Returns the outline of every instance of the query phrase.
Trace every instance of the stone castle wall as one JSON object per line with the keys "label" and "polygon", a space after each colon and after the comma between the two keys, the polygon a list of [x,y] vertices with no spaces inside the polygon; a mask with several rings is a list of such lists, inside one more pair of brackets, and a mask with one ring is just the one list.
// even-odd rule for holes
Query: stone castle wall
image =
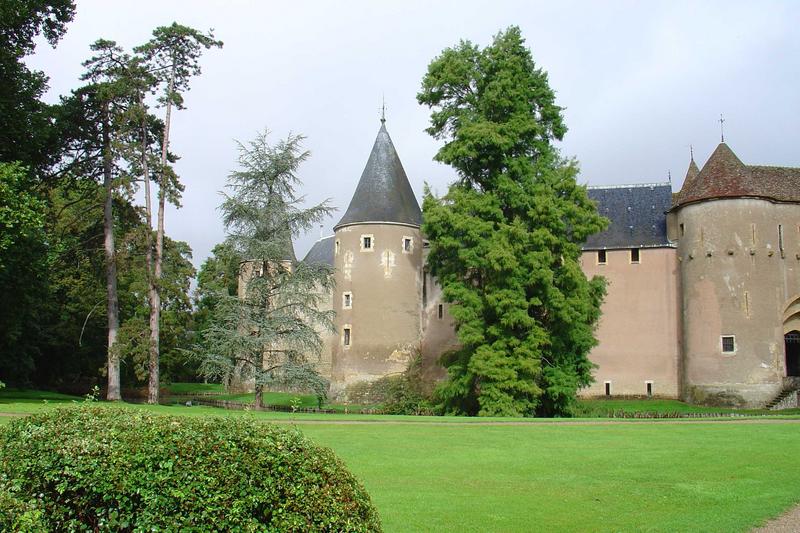
{"label": "stone castle wall", "polygon": [[[670,215],[670,231],[678,242],[678,257],[681,267],[684,356],[684,399],[694,403],[723,404],[746,407],[762,406],[780,392],[786,371],[784,344],[784,310],[800,291],[800,219],[797,205],[776,203],[764,199],[736,198],[698,202],[684,206]],[[721,336],[733,336],[734,350],[723,351]]]}

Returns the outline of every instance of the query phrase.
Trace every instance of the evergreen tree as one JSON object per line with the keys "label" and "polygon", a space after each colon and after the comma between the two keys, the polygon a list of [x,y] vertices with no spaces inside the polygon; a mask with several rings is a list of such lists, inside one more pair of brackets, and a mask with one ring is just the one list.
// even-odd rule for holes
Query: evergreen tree
{"label": "evergreen tree", "polygon": [[261,406],[263,389],[269,384],[307,390],[324,398],[328,385],[314,368],[322,348],[320,329],[333,330],[333,311],[320,311],[324,298],[333,287],[332,269],[327,265],[296,262],[292,246],[292,237],[312,228],[333,211],[326,202],[309,208],[302,207],[304,199],[294,193],[299,182],[296,172],[299,166],[310,154],[302,148],[303,136],[293,135],[271,147],[264,132],[248,145],[240,145],[240,170],[231,173],[228,180],[231,195],[226,194],[221,209],[227,234],[224,248],[219,250],[224,256],[244,258],[239,275],[239,295],[231,295],[224,283],[218,289],[208,322],[195,349],[201,361],[201,370],[206,377],[229,383],[234,380],[253,381],[256,393],[255,405]]}
{"label": "evergreen tree", "polygon": [[[183,93],[189,90],[189,80],[201,72],[199,60],[203,50],[213,47],[222,47],[223,43],[213,38],[213,33],[204,34],[192,28],[174,23],[169,26],[159,27],[154,30],[152,40],[134,49],[143,59],[145,69],[155,77],[157,83],[165,88],[159,100],[165,109],[164,125],[160,164],[157,171],[158,181],[158,208],[155,249],[152,260],[149,291],[151,312],[150,321],[150,353],[148,403],[157,404],[159,395],[159,351],[161,299],[159,284],[162,276],[162,264],[165,232],[164,227],[165,203],[167,198],[177,206],[183,187],[168,164],[170,160],[168,151],[172,108],[183,109]],[[147,218],[149,225],[153,219],[149,190],[146,190]]]}
{"label": "evergreen tree", "polygon": [[545,72],[537,68],[517,26],[496,35],[491,45],[482,50],[467,41],[448,49],[430,63],[417,99],[432,110],[429,134],[446,142],[434,159],[452,166],[460,177],[440,199],[425,191],[423,232],[431,242],[427,266],[440,283],[454,319],[461,348],[443,357],[449,376],[438,392],[446,412],[490,416],[566,415],[579,387],[590,384],[592,365],[587,356],[596,341],[594,333],[604,292],[603,278],[587,280],[580,267],[581,245],[588,236],[603,229],[608,222],[598,214],[584,187],[577,184],[578,163],[562,158],[552,142],[561,139],[567,130]]}

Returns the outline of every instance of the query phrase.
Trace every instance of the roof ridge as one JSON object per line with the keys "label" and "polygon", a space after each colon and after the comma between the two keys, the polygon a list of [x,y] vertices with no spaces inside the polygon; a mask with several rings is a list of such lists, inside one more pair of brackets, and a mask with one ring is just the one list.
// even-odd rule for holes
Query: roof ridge
{"label": "roof ridge", "polygon": [[591,190],[606,189],[638,188],[644,188],[666,186],[671,186],[671,182],[654,182],[650,183],[627,184],[609,185],[587,185],[587,189]]}

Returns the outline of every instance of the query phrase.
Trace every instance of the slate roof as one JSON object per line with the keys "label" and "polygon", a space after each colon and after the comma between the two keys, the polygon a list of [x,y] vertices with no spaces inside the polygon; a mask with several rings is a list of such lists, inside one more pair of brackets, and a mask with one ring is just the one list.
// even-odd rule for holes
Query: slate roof
{"label": "slate roof", "polygon": [[366,222],[392,222],[420,226],[422,221],[420,208],[383,120],[368,160],[346,212],[334,229],[345,225]]}
{"label": "slate roof", "polygon": [[676,194],[675,206],[707,199],[733,197],[758,197],[787,202],[800,202],[800,168],[760,166],[749,166],[744,164],[725,143],[720,143],[694,179],[685,181],[680,192]]}
{"label": "slate roof", "polygon": [[333,266],[334,262],[334,236],[333,235],[317,240],[305,256],[302,262],[309,263],[324,263]]}
{"label": "slate roof", "polygon": [[596,202],[599,214],[609,219],[609,227],[604,231],[589,237],[583,247],[586,250],[602,249],[670,246],[666,230],[666,213],[672,206],[672,193],[670,184],[655,184],[605,187],[590,187],[588,191],[589,197]]}

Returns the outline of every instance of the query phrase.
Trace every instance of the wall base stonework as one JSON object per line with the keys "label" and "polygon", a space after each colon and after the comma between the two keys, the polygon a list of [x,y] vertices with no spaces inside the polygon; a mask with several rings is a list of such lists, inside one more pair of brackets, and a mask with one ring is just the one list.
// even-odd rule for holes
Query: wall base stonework
{"label": "wall base stonework", "polygon": [[781,383],[755,384],[738,384],[726,383],[724,384],[707,384],[699,385],[695,384],[686,386],[683,400],[689,403],[720,407],[743,408],[762,408],[782,391]]}

